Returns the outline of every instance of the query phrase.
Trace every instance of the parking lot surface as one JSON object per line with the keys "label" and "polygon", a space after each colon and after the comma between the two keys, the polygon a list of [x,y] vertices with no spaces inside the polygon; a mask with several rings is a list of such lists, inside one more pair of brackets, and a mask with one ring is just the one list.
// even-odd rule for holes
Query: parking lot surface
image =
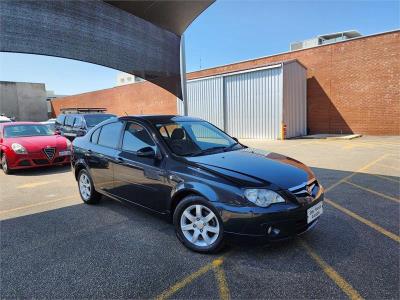
{"label": "parking lot surface", "polygon": [[288,155],[309,165],[327,191],[324,212],[317,226],[310,232],[294,240],[266,245],[230,245],[219,255],[203,255],[190,252],[175,238],[173,225],[140,209],[130,208],[118,202],[104,198],[99,205],[84,205],[79,198],[76,182],[69,169],[64,167],[16,172],[8,176],[0,173],[1,298],[183,298],[219,299],[280,298],[300,299],[305,298],[399,299],[399,262],[400,142],[397,137],[364,137],[353,140],[332,140],[242,141],[247,145]]}

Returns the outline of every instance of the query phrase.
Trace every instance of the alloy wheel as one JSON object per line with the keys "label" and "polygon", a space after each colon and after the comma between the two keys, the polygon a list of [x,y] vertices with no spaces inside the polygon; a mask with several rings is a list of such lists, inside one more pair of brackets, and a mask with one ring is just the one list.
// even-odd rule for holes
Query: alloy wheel
{"label": "alloy wheel", "polygon": [[91,195],[91,183],[89,178],[86,174],[82,173],[79,179],[79,187],[80,193],[82,197],[85,201],[89,200]]}
{"label": "alloy wheel", "polygon": [[181,216],[180,223],[180,227],[185,238],[191,243],[197,246],[202,247],[208,247],[212,245],[217,240],[220,233],[220,228],[219,224],[218,219],[214,213],[207,207],[203,205],[199,204],[195,204],[188,207],[184,210]]}
{"label": "alloy wheel", "polygon": [[8,167],[7,162],[5,155],[3,155],[1,162],[3,171],[6,172],[8,171]]}

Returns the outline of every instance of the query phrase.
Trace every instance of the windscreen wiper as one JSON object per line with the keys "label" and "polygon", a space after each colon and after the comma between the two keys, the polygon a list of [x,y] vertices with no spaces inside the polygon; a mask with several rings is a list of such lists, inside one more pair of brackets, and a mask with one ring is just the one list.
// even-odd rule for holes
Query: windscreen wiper
{"label": "windscreen wiper", "polygon": [[197,152],[195,152],[189,156],[196,156],[204,154],[212,153],[218,150],[223,150],[227,147],[223,146],[215,146],[217,147],[212,147],[207,149],[201,150]]}
{"label": "windscreen wiper", "polygon": [[224,148],[224,152],[226,152],[231,150],[236,146],[241,144],[238,142],[236,142],[231,145]]}

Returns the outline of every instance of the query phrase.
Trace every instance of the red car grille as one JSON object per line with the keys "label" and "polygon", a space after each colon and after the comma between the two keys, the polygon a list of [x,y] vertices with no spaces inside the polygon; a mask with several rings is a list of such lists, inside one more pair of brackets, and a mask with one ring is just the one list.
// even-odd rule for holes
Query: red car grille
{"label": "red car grille", "polygon": [[53,160],[54,157],[56,152],[56,148],[52,147],[46,147],[48,148],[44,148],[43,151],[46,156],[50,161]]}

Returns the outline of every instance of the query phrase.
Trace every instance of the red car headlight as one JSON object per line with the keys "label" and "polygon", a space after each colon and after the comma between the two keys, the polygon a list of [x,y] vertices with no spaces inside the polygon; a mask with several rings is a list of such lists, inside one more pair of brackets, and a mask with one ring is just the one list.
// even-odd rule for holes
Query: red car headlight
{"label": "red car headlight", "polygon": [[27,154],[27,150],[21,145],[17,143],[13,143],[11,146],[12,150],[17,154]]}

